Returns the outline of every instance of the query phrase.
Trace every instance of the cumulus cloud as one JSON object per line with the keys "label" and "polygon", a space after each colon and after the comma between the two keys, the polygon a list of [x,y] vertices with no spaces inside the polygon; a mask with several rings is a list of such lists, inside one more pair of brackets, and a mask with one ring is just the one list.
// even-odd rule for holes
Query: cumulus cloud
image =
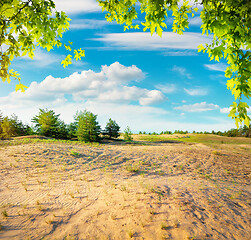
{"label": "cumulus cloud", "polygon": [[106,43],[111,47],[115,49],[126,50],[130,49],[131,50],[156,50],[179,49],[179,50],[196,49],[198,45],[211,42],[211,37],[203,36],[199,33],[185,32],[184,35],[179,35],[175,33],[171,32],[163,32],[162,38],[157,35],[153,33],[152,37],[151,34],[147,32],[137,32],[132,33],[117,33],[103,34],[96,38],[90,40],[100,41]]}
{"label": "cumulus cloud", "polygon": [[208,69],[209,70],[214,71],[218,71],[225,72],[225,71],[227,67],[227,65],[222,63],[219,63],[215,64],[204,64],[204,67]]}
{"label": "cumulus cloud", "polygon": [[219,106],[214,104],[209,104],[205,102],[200,102],[202,103],[197,103],[193,104],[180,106],[176,107],[174,107],[174,109],[179,110],[181,110],[187,112],[200,112],[214,110],[219,108]]}
{"label": "cumulus cloud", "polygon": [[109,66],[103,65],[100,72],[96,72],[92,70],[83,71],[80,73],[76,72],[68,77],[62,78],[55,78],[51,76],[46,77],[42,82],[32,82],[25,93],[17,92],[11,92],[8,96],[0,98],[0,105],[12,108],[13,106],[39,103],[54,105],[58,105],[67,102],[67,95],[70,95],[75,102],[92,100],[102,102],[112,102],[127,103],[135,102],[141,105],[149,105],[158,103],[163,101],[166,99],[162,92],[158,90],[150,90],[133,86],[128,86],[134,81],[138,81],[143,79],[145,75],[142,71],[134,65],[127,67],[117,62],[115,62]]}
{"label": "cumulus cloud", "polygon": [[184,90],[188,95],[193,96],[204,96],[208,94],[208,90],[204,88],[192,88],[188,89],[184,88]]}

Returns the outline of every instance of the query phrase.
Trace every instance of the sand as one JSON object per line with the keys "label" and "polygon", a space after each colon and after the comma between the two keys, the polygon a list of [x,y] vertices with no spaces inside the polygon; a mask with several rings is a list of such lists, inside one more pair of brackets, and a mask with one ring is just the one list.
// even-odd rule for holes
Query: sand
{"label": "sand", "polygon": [[47,143],[40,142],[13,146],[0,147],[0,239],[123,239],[222,239],[251,239],[250,210],[250,179],[251,159],[250,152],[244,152],[229,151],[229,148],[216,150],[202,144],[180,143],[157,143],[127,144],[120,142],[113,142],[96,145],[78,145],[63,143]]}

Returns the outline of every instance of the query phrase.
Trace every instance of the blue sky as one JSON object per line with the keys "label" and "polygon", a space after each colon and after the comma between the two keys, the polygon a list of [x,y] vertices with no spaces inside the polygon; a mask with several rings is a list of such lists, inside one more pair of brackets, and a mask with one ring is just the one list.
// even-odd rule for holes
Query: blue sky
{"label": "blue sky", "polygon": [[25,93],[15,92],[15,81],[10,84],[1,82],[0,95],[0,108],[4,115],[17,114],[22,121],[30,123],[31,118],[38,113],[39,108],[47,108],[61,114],[61,118],[67,123],[72,122],[75,111],[87,109],[98,115],[99,122],[104,127],[109,118],[115,119],[123,131],[127,125],[135,132],[140,131],[184,130],[195,131],[227,130],[235,126],[234,121],[228,117],[229,106],[235,100],[225,85],[227,80],[224,76],[225,63],[210,62],[207,54],[197,53],[197,46],[203,43],[210,42],[211,37],[201,36],[200,19],[196,15],[190,22],[190,28],[182,36],[172,33],[170,22],[167,19],[168,27],[161,38],[155,35],[137,30],[123,32],[123,27],[113,23],[107,23],[101,9],[94,0],[56,0],[57,9],[65,11],[72,20],[70,30],[64,34],[63,42],[73,41],[73,48],[81,48],[86,50],[86,57],[80,62],[75,62],[65,70],[60,63],[68,53],[62,48],[47,52],[43,49],[37,49],[34,60],[26,58],[21,58],[14,61],[12,67],[20,73],[22,78],[22,83],[30,87]]}

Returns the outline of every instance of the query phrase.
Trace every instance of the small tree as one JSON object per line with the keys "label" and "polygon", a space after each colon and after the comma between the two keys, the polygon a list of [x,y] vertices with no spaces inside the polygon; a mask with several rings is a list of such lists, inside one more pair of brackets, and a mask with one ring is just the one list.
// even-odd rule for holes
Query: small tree
{"label": "small tree", "polygon": [[1,138],[7,138],[12,137],[17,135],[15,126],[13,122],[9,117],[4,117],[2,121],[1,122]]}
{"label": "small tree", "polygon": [[111,137],[115,138],[119,137],[120,134],[119,133],[120,127],[115,121],[110,118],[108,123],[107,123],[104,131],[103,134],[108,136],[109,138],[113,138]]}
{"label": "small tree", "polygon": [[49,137],[58,138],[66,138],[67,134],[66,126],[64,122],[63,121],[59,119],[60,114],[54,114],[56,113],[52,110],[43,109],[39,109],[39,114],[32,119],[32,122],[35,123],[35,128],[38,133],[38,134]]}
{"label": "small tree", "polygon": [[75,120],[77,123],[77,129],[76,134],[79,141],[90,142],[95,142],[99,141],[99,135],[101,131],[100,125],[98,124],[97,119],[97,115],[95,115],[92,113],[86,110],[78,112],[77,112],[75,116],[74,115]]}
{"label": "small tree", "polygon": [[124,140],[127,141],[132,141],[133,140],[132,133],[128,125],[124,131]]}

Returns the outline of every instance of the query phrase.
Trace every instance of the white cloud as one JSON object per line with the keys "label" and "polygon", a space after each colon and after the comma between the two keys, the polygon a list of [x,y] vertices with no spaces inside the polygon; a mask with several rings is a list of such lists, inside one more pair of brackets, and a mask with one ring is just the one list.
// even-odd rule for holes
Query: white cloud
{"label": "white cloud", "polygon": [[189,20],[189,25],[197,26],[201,26],[202,22],[201,18],[198,16],[197,17],[189,18],[188,22]]}
{"label": "white cloud", "polygon": [[227,68],[227,64],[219,63],[215,64],[204,64],[205,67],[209,70],[214,71],[218,71],[225,72],[226,68]]}
{"label": "white cloud", "polygon": [[102,20],[84,19],[76,19],[78,20],[73,20],[70,24],[70,30],[88,29],[96,29],[104,27],[106,25],[113,25],[117,23],[111,22],[113,23],[105,21],[107,20]]}
{"label": "white cloud", "polygon": [[97,12],[102,10],[101,8],[95,0],[55,0],[54,3],[55,1],[57,11],[63,11],[67,13],[68,14],[73,14],[91,12]]}
{"label": "white cloud", "polygon": [[129,83],[143,79],[145,75],[142,71],[134,65],[127,67],[116,62],[109,66],[103,65],[100,72],[95,72],[92,70],[83,71],[80,73],[74,73],[68,77],[62,78],[55,78],[51,76],[46,77],[42,82],[32,82],[24,94],[19,91],[10,93],[8,96],[0,98],[0,104],[2,109],[7,109],[8,112],[13,110],[13,109],[26,107],[26,109],[35,105],[39,107],[48,106],[56,106],[63,105],[69,102],[66,98],[72,98],[76,103],[89,101],[93,101],[105,103],[110,103],[115,102],[124,104],[137,103],[141,105],[145,105],[156,104],[166,100],[166,98],[160,90],[150,90],[133,86],[128,86]]}
{"label": "white cloud", "polygon": [[198,55],[197,52],[196,52],[193,50],[175,50],[177,51],[172,50],[168,50],[162,53],[165,56],[196,56]]}
{"label": "white cloud", "polygon": [[168,84],[159,84],[155,86],[156,88],[160,90],[164,93],[174,93],[177,89],[175,85],[176,84],[170,84],[166,83]]}
{"label": "white cloud", "polygon": [[[229,114],[232,108],[230,107],[226,107],[228,108],[222,108],[221,107],[220,112],[224,114]],[[247,110],[247,114],[248,112],[250,115],[251,111],[251,107],[250,106]]]}
{"label": "white cloud", "polygon": [[192,78],[191,74],[187,72],[186,68],[177,66],[175,65],[172,69],[172,71],[179,73],[180,75],[185,77],[189,79],[193,79]]}
{"label": "white cloud", "polygon": [[148,91],[139,99],[139,103],[142,105],[149,105],[163,102],[163,100],[164,102],[167,98],[162,94],[163,93],[157,90],[151,90],[153,91]]}
{"label": "white cloud", "polygon": [[208,90],[204,88],[192,88],[188,89],[184,88],[184,90],[188,95],[193,96],[204,96],[208,94]]}
{"label": "white cloud", "polygon": [[197,103],[193,104],[180,106],[176,107],[174,107],[174,109],[181,110],[187,112],[200,112],[214,110],[219,108],[219,106],[214,104],[208,104],[205,102],[200,102],[202,103]]}
{"label": "white cloud", "polygon": [[[30,63],[26,66],[30,68],[30,64],[40,68],[44,68],[45,67],[50,66],[56,63],[60,64],[60,63],[64,58],[64,56],[63,55],[55,54],[51,52],[47,52],[47,51],[40,48],[37,48],[34,53],[34,55],[33,59],[32,59],[26,55],[22,57],[17,59],[17,61],[22,61],[22,67],[26,67],[25,63],[24,65],[23,62],[24,60]],[[18,62],[17,63],[18,65]]]}
{"label": "white cloud", "polygon": [[157,35],[153,33],[152,37],[151,34],[147,32],[137,32],[133,33],[119,33],[103,34],[98,38],[94,38],[90,40],[101,41],[107,43],[110,47],[127,50],[129,49],[136,50],[156,50],[179,49],[197,49],[198,45],[211,42],[211,37],[203,36],[199,33],[185,32],[184,35],[179,35],[175,33],[171,32],[163,32],[162,38]]}
{"label": "white cloud", "polygon": [[220,111],[221,113],[228,114],[230,113],[231,107],[227,108],[221,108]]}

